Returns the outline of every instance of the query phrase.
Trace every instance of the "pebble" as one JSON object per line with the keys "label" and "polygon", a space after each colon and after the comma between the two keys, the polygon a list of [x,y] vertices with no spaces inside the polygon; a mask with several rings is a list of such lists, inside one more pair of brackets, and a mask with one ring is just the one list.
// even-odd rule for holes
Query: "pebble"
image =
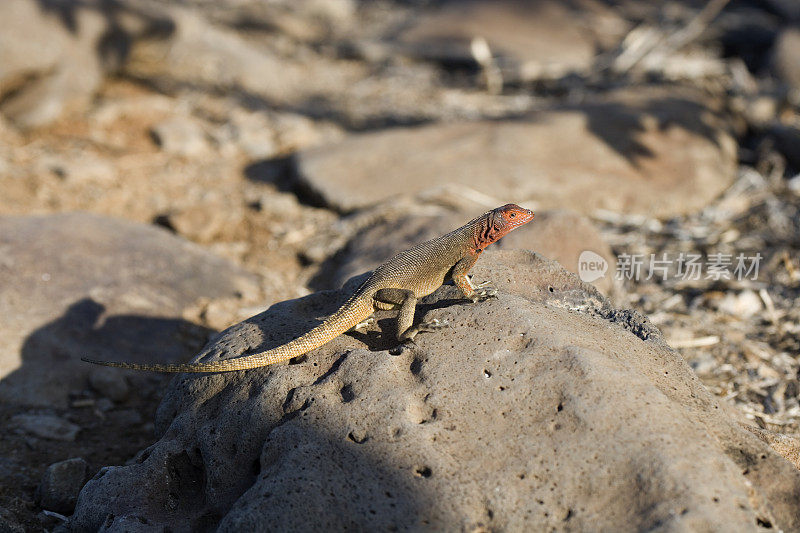
{"label": "pebble", "polygon": [[52,464],[46,469],[36,493],[37,501],[41,507],[47,510],[67,515],[71,514],[74,510],[80,491],[88,477],[88,465],[83,458],[72,458]]}
{"label": "pebble", "polygon": [[54,415],[30,414],[20,414],[12,417],[10,421],[12,426],[16,426],[30,434],[40,438],[70,442],[75,441],[77,435],[81,428],[74,424]]}
{"label": "pebble", "polygon": [[760,297],[754,292],[750,290],[746,290],[738,294],[727,294],[719,303],[719,310],[728,314],[741,318],[748,318],[760,312],[763,308]]}
{"label": "pebble", "polygon": [[151,133],[155,141],[163,151],[173,154],[189,157],[199,156],[210,151],[210,146],[201,125],[195,120],[190,117],[173,117],[159,123],[152,128]]}

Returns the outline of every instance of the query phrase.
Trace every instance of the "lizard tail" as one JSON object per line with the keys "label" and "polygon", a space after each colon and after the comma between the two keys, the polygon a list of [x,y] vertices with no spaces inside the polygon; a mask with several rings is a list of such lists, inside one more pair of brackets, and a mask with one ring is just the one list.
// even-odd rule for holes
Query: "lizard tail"
{"label": "lizard tail", "polygon": [[324,320],[321,324],[299,337],[285,344],[266,351],[230,359],[214,361],[180,364],[142,364],[123,362],[103,361],[86,358],[80,358],[84,361],[95,364],[126,369],[174,373],[185,372],[199,373],[206,372],[224,372],[256,368],[284,361],[304,354],[334,339],[371,315],[374,309],[371,298],[352,296],[341,308]]}

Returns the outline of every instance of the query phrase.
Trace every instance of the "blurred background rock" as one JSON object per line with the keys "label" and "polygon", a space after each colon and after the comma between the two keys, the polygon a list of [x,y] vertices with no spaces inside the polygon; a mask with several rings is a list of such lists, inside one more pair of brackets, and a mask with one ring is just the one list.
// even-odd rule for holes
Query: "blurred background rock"
{"label": "blurred background rock", "polygon": [[[2,421],[15,427],[0,449],[0,527],[49,528],[60,520],[35,503],[34,492],[49,464],[81,456],[91,469],[125,460],[152,439],[150,421],[165,380],[142,375],[108,380],[73,360],[85,352],[120,359],[138,349],[153,360],[195,353],[210,334],[280,301],[337,285],[353,274],[371,268],[401,248],[444,231],[491,207],[513,201],[538,211],[529,233],[514,235],[500,245],[534,249],[576,271],[579,252],[589,249],[610,261],[609,273],[594,284],[619,305],[645,312],[711,390],[761,427],[793,434],[800,421],[797,385],[800,313],[800,4],[792,0],[631,1],[600,0],[460,1],[254,0],[4,0],[0,5],[0,270]],[[757,280],[614,279],[614,258],[623,254],[762,254]],[[81,430],[67,441],[42,437],[32,416],[54,417]],[[97,435],[129,431],[124,443],[108,444]],[[155,328],[161,333],[142,349],[135,346]]]}

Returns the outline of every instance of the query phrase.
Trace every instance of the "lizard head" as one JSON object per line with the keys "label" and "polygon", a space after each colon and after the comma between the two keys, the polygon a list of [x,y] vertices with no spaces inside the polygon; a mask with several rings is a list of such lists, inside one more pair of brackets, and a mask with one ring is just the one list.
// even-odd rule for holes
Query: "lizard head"
{"label": "lizard head", "polygon": [[507,204],[486,213],[481,219],[476,228],[475,243],[475,248],[480,251],[487,247],[490,244],[497,241],[511,231],[531,221],[534,217],[534,213],[515,204]]}

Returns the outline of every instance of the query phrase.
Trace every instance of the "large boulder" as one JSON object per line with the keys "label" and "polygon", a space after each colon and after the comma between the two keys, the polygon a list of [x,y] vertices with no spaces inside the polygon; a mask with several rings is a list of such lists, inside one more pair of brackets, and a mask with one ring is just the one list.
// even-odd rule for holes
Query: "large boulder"
{"label": "large boulder", "polygon": [[372,205],[383,200],[449,184],[470,188],[507,202],[530,203],[539,209],[571,209],[587,215],[598,209],[666,217],[699,210],[731,184],[736,174],[736,145],[720,118],[696,92],[655,90],[623,91],[596,101],[542,111],[523,118],[505,120],[443,123],[354,135],[338,143],[302,151],[297,158],[298,182],[333,208],[348,211]]}
{"label": "large boulder", "polygon": [[287,57],[279,52],[269,38],[264,42],[254,42],[227,25],[210,22],[200,11],[172,6],[164,9],[162,15],[172,22],[171,30],[141,36],[132,43],[130,53],[123,67],[125,73],[138,79],[146,79],[163,90],[174,91],[189,87],[202,87],[208,90],[234,90],[274,105],[296,104],[316,94],[330,92],[332,87],[347,87],[366,74],[364,69],[352,64],[339,64],[325,60],[310,52],[301,58]]}
{"label": "large boulder", "polygon": [[[108,371],[80,361],[81,355],[103,359],[123,359],[129,356],[158,361],[181,359],[197,343],[191,339],[201,333],[181,318],[184,309],[200,298],[228,297],[254,288],[252,276],[228,262],[160,228],[84,213],[0,218],[0,332],[4,342],[0,346],[0,399],[5,402],[29,405],[67,406],[68,392],[85,389],[89,374]],[[99,390],[107,389],[118,392],[125,382],[109,385],[100,375],[91,380]]]}
{"label": "large boulder", "polygon": [[[454,287],[445,286],[424,301],[417,318],[446,320],[450,327],[419,336],[416,345],[395,356],[386,350],[393,344],[374,329],[342,336],[291,363],[242,372],[176,376],[157,414],[158,441],[125,466],[105,468],[84,487],[69,525],[74,530],[122,531],[131,526],[185,531],[214,528],[220,531],[335,530],[682,530],[753,531],[760,525],[789,530],[800,528],[800,471],[727,416],[678,353],[666,346],[657,330],[638,314],[611,308],[597,292],[555,264],[525,251],[487,252],[474,270],[478,279],[493,278],[500,290],[498,298],[475,304],[460,300]],[[318,322],[318,318],[335,309],[359,281],[356,277],[343,291],[318,293],[278,305],[223,332],[198,355],[197,360],[221,359],[282,344]],[[384,312],[376,323],[386,332]]]}

